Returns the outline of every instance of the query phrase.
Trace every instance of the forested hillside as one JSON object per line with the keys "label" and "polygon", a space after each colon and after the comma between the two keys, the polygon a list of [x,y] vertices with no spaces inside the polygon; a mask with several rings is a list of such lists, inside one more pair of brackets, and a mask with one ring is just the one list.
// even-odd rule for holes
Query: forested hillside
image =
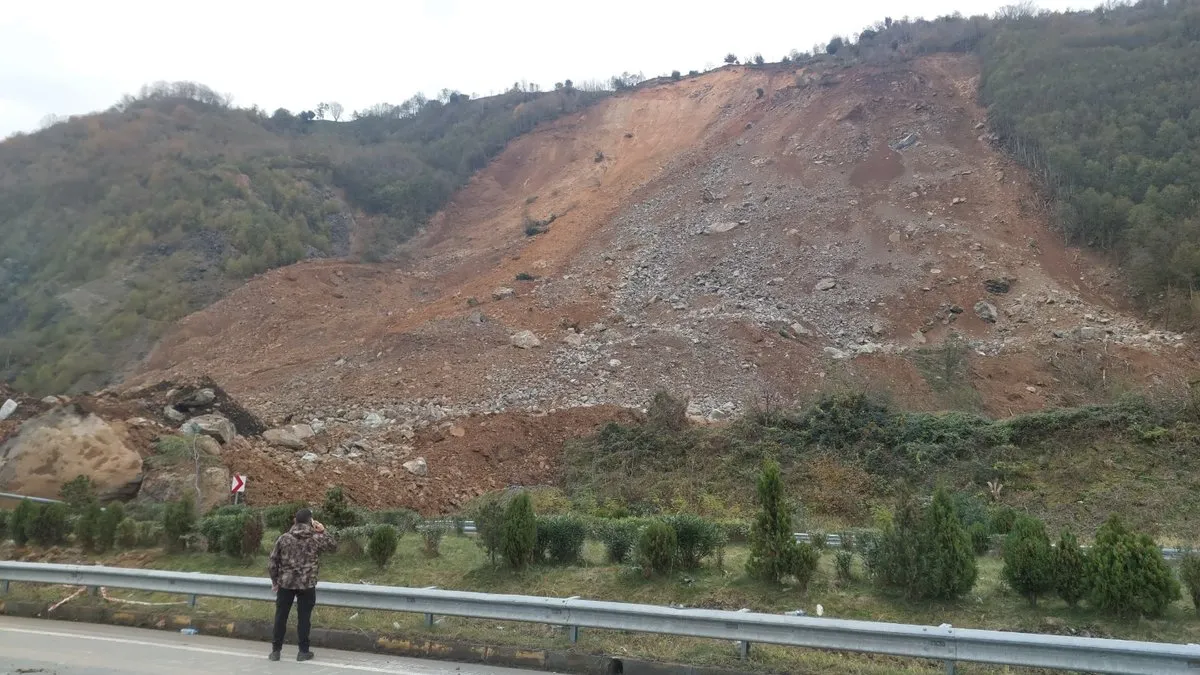
{"label": "forested hillside", "polygon": [[432,101],[417,96],[399,106],[381,104],[341,122],[318,120],[316,114],[232,108],[223,97],[200,85],[179,83],[150,87],[101,114],[77,117],[0,144],[0,377],[28,391],[56,392],[101,386],[126,363],[143,352],[162,329],[178,318],[208,304],[249,275],[310,257],[353,255],[375,260],[412,233],[471,175],[513,138],[546,119],[580,108],[601,95],[565,86],[547,94],[514,90],[504,95],[475,101],[451,91]]}

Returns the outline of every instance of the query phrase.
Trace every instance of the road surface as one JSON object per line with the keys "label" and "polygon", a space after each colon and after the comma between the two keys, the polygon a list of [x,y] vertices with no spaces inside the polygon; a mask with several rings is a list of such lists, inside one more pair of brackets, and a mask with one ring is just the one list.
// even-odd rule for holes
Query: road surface
{"label": "road surface", "polygon": [[533,671],[314,649],[317,659],[304,663],[295,662],[295,645],[284,646],[283,660],[274,664],[267,660],[269,644],[224,638],[99,625],[0,617],[0,675],[122,675],[133,674],[176,675],[202,673],[219,673],[223,675],[258,674],[352,675],[356,673],[381,673],[399,675],[525,675]]}

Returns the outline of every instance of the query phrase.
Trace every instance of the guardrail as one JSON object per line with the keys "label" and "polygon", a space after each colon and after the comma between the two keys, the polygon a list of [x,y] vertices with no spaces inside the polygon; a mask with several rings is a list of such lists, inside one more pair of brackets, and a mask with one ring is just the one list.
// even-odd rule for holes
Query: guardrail
{"label": "guardrail", "polygon": [[[572,643],[581,628],[642,632],[736,641],[743,659],[748,656],[751,643],[759,643],[930,659],[943,662],[951,674],[957,661],[1102,673],[1161,675],[1167,673],[1195,673],[1200,667],[1200,646],[1072,637],[957,628],[945,624],[938,627],[715,610],[690,609],[612,602],[338,583],[319,584],[322,605],[424,614],[428,626],[436,615],[550,624],[568,627]],[[0,561],[0,586],[6,593],[10,582],[20,582],[131,589],[196,596],[224,597],[268,601],[275,600],[268,579],[154,570]]]}
{"label": "guardrail", "polygon": [[32,502],[42,504],[62,503],[61,500],[28,496],[10,493],[0,492],[0,499],[24,500],[27,499]]}

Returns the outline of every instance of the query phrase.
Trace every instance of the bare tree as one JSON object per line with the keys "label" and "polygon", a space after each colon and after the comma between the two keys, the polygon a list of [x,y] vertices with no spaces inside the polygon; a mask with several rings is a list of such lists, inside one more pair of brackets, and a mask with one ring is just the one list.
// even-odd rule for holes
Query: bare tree
{"label": "bare tree", "polygon": [[344,111],[343,105],[335,101],[328,104],[328,109],[330,117],[335,121],[339,121]]}

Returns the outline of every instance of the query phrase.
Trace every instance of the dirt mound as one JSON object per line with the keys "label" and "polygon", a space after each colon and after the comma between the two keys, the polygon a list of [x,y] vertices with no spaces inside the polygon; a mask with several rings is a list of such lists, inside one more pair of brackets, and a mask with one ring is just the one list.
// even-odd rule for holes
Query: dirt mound
{"label": "dirt mound", "polygon": [[[853,378],[890,391],[898,403],[920,408],[969,407],[999,415],[1102,398],[1119,389],[1141,388],[1195,372],[1194,347],[1182,336],[1148,327],[1129,311],[1114,270],[1081,251],[1064,248],[1025,173],[994,147],[974,95],[979,75],[970,57],[939,55],[901,64],[828,70],[731,68],[618,96],[517,139],[467,186],[410,247],[403,264],[304,263],[259,276],[224,300],[182,321],[159,345],[134,383],[209,373],[272,425],[294,420],[369,419],[414,426],[477,413],[516,410],[556,410],[596,404],[639,407],[659,388],[690,396],[693,414],[721,419],[765,398],[783,404],[809,397],[833,378]],[[530,330],[541,346],[519,349],[512,336]]]}

